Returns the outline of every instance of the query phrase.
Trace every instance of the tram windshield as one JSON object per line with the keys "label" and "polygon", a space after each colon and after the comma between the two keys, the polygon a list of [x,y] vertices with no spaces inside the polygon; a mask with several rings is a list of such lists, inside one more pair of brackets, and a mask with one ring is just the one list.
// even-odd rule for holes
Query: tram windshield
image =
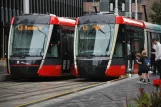
{"label": "tram windshield", "polygon": [[44,52],[47,40],[48,36],[47,38],[49,31],[49,25],[37,24],[27,25],[20,24],[16,25],[13,25],[12,30],[11,28],[10,45],[10,56],[43,56],[44,54]]}
{"label": "tram windshield", "polygon": [[88,25],[80,25],[78,26],[76,36],[77,34],[76,41],[76,55],[79,56],[109,56],[110,54],[114,32],[114,24],[92,24]]}

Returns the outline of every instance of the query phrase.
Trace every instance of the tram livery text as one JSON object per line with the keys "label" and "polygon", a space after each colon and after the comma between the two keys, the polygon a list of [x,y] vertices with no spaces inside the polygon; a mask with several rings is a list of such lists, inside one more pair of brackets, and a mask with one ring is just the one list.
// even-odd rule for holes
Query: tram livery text
{"label": "tram livery text", "polygon": [[41,30],[43,28],[39,26],[32,26],[22,25],[18,25],[18,30]]}

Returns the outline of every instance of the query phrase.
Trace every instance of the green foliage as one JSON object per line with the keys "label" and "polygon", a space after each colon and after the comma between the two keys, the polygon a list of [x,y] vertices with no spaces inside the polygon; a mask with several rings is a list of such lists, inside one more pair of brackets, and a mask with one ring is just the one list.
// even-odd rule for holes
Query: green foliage
{"label": "green foliage", "polygon": [[151,9],[152,11],[149,16],[150,17],[151,17],[153,23],[161,24],[161,2],[153,2]]}
{"label": "green foliage", "polygon": [[161,107],[161,92],[159,93],[155,93],[153,92],[150,94],[146,92],[142,91],[140,92],[140,96],[139,94],[136,98],[134,98],[130,101],[134,101],[132,102],[136,103],[132,105],[131,103],[127,105],[129,106],[127,107]]}
{"label": "green foliage", "polygon": [[151,102],[152,106],[150,107],[161,107],[161,92],[159,93],[154,93],[154,92],[150,94]]}

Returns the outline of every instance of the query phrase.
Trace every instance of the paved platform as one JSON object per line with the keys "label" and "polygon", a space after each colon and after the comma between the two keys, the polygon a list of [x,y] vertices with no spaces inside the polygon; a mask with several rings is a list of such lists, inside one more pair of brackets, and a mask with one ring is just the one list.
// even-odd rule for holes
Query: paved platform
{"label": "paved platform", "polygon": [[5,60],[0,60],[0,81],[4,81],[8,79],[9,75],[7,73]]}
{"label": "paved platform", "polygon": [[107,82],[107,84],[90,89],[89,89],[79,92],[58,98],[47,101],[33,105],[28,106],[31,107],[39,107],[37,106],[46,107],[125,107],[126,103],[126,99],[128,99],[128,100],[137,96],[138,94],[139,96],[139,88],[143,88],[146,90],[144,91],[150,92],[155,91],[155,88],[154,88],[152,83],[153,79],[159,78],[159,76],[157,75],[150,75],[151,84],[145,84],[137,83],[138,77],[135,73],[132,77],[117,81],[113,82]]}

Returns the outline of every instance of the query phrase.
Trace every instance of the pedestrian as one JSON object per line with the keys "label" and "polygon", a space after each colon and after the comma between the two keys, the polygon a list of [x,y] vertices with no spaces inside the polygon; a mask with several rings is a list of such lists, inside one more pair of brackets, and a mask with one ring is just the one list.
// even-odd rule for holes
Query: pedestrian
{"label": "pedestrian", "polygon": [[142,71],[143,79],[143,83],[146,84],[147,82],[150,83],[149,75],[150,67],[150,59],[148,58],[145,50],[142,51],[142,56],[140,60],[141,60],[142,65],[142,69],[141,67]]}
{"label": "pedestrian", "polygon": [[153,44],[157,45],[156,46],[155,59],[156,63],[158,72],[159,72],[160,78],[161,80],[161,45],[159,41],[157,41],[159,40],[155,38],[152,40]]}
{"label": "pedestrian", "polygon": [[127,52],[128,58],[127,56],[128,60],[128,64],[127,69],[129,74],[130,74],[132,69],[131,70],[132,66],[131,54],[131,50],[130,41],[128,41],[127,44]]}
{"label": "pedestrian", "polygon": [[138,68],[139,81],[136,82],[141,83],[143,80],[141,68],[142,65],[141,60],[140,60],[142,55],[140,53],[136,53],[135,57],[136,55],[136,63],[139,65]]}
{"label": "pedestrian", "polygon": [[155,58],[156,46],[157,45],[153,44],[151,50],[151,69],[154,75],[155,73],[156,75],[156,68],[157,66],[156,65]]}

